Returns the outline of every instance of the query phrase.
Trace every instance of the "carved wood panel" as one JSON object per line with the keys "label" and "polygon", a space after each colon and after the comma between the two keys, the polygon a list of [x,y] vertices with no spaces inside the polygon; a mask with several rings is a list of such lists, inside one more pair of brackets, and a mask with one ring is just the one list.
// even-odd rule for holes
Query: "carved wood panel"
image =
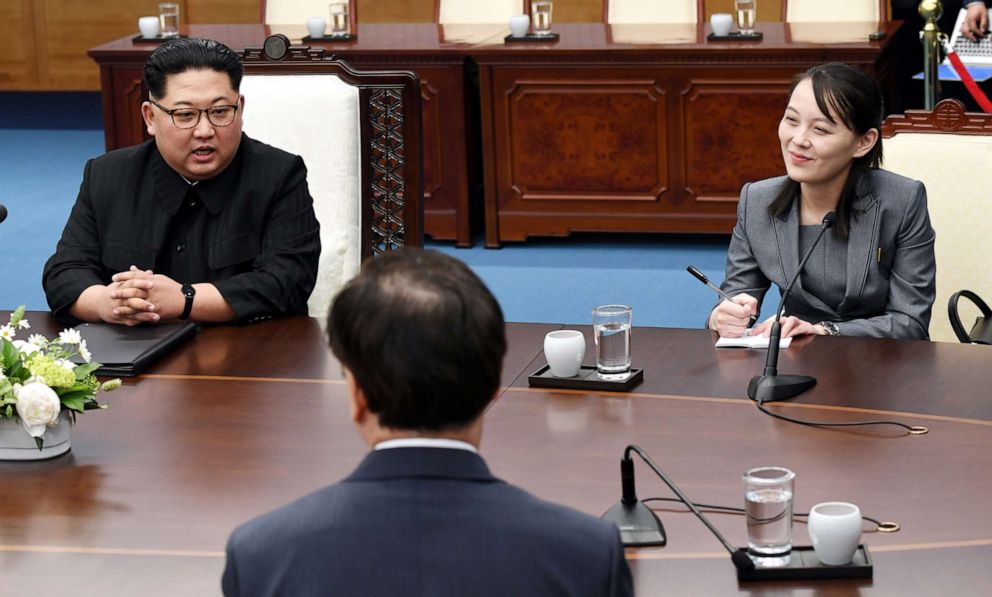
{"label": "carved wood panel", "polygon": [[788,98],[789,80],[721,80],[693,78],[682,91],[682,108],[684,125],[685,173],[685,194],[697,201],[719,201],[736,202],[744,182],[759,180],[784,174],[784,167],[777,134],[778,125]]}
{"label": "carved wood panel", "polygon": [[575,199],[656,201],[665,190],[668,182],[667,133],[664,92],[656,87],[652,80],[595,82],[591,83],[574,80],[548,81],[529,81],[522,79],[507,90],[507,113],[496,118],[505,119],[507,135],[504,149],[510,168],[507,177],[516,199]]}

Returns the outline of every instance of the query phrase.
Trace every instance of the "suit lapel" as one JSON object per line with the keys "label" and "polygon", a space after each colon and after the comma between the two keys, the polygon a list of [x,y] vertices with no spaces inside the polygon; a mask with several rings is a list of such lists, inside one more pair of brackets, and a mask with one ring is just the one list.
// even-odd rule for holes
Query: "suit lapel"
{"label": "suit lapel", "polygon": [[847,274],[845,297],[837,309],[839,313],[851,310],[859,301],[864,289],[871,261],[875,256],[879,222],[879,205],[866,184],[860,189],[861,193],[852,207],[852,215],[848,243]]}
{"label": "suit lapel", "polygon": [[[774,225],[783,276],[782,280],[779,284],[783,293],[789,282],[798,270],[799,259],[798,252],[798,210],[799,198],[793,201],[788,212],[782,216],[773,216]],[[797,281],[797,286],[801,289],[801,281]]]}

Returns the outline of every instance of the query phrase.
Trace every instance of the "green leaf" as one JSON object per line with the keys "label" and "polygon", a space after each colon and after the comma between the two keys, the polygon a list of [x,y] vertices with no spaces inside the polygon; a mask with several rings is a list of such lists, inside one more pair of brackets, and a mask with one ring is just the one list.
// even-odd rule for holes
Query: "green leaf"
{"label": "green leaf", "polygon": [[91,362],[90,363],[82,364],[75,367],[74,370],[77,380],[82,380],[84,379],[101,366],[101,363]]}
{"label": "green leaf", "polygon": [[74,396],[70,397],[62,396],[60,399],[63,407],[79,412],[83,412],[85,405],[85,396]]}
{"label": "green leaf", "polygon": [[8,418],[13,418],[13,407],[12,405],[8,405],[5,410],[6,410],[5,415]]}
{"label": "green leaf", "polygon": [[43,449],[44,441],[43,437],[35,437],[34,439],[37,447],[40,452]]}
{"label": "green leaf", "polygon": [[26,311],[25,305],[21,305],[16,309],[13,312],[10,317],[10,325],[16,328],[19,323],[23,318]]}

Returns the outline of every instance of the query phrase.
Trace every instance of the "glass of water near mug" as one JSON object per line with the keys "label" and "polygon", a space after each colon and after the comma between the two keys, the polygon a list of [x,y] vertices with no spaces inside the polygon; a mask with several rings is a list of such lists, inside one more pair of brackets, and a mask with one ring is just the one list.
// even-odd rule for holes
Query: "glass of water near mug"
{"label": "glass of water near mug", "polygon": [[539,36],[546,36],[551,35],[552,17],[553,3],[549,0],[539,0],[531,3],[531,19],[534,35]]}
{"label": "glass of water near mug", "polygon": [[735,7],[738,30],[741,35],[754,35],[755,31],[756,7],[756,0],[735,0]]}
{"label": "glass of water near mug", "polygon": [[592,312],[594,335],[596,350],[597,373],[600,378],[606,380],[625,380],[630,376],[631,362],[630,337],[632,321],[632,310],[629,306],[613,304],[596,307]]}
{"label": "glass of water near mug", "polygon": [[766,567],[776,567],[789,565],[792,541],[793,490],[795,474],[788,469],[780,467],[762,467],[749,470],[742,476],[745,486],[745,504],[749,554],[757,566]]}
{"label": "glass of water near mug", "polygon": [[179,4],[171,2],[158,4],[159,10],[160,32],[160,37],[179,37],[180,8]]}
{"label": "glass of water near mug", "polygon": [[330,35],[333,37],[347,37],[350,33],[350,28],[348,6],[348,2],[337,2],[329,4],[329,8],[331,29]]}

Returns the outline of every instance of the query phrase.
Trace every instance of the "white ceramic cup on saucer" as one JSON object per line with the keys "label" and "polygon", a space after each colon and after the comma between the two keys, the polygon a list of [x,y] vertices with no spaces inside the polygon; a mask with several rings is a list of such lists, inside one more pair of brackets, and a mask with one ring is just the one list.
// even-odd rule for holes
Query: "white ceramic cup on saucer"
{"label": "white ceramic cup on saucer", "polygon": [[560,330],[547,333],[544,342],[544,351],[546,359],[554,376],[564,378],[575,377],[578,373],[585,355],[586,344],[583,332],[576,330]]}
{"label": "white ceramic cup on saucer", "polygon": [[807,528],[817,558],[825,565],[845,565],[851,562],[859,544],[861,536],[862,518],[860,509],[854,504],[843,502],[825,502],[813,506],[809,513]]}
{"label": "white ceramic cup on saucer", "polygon": [[312,16],[307,19],[307,26],[310,38],[322,38],[325,34],[327,23],[325,18],[317,16]]}
{"label": "white ceramic cup on saucer", "polygon": [[142,37],[148,39],[159,37],[160,31],[160,22],[158,16],[143,16],[138,19],[138,26]]}
{"label": "white ceramic cup on saucer", "polygon": [[522,14],[520,15],[511,16],[509,20],[509,25],[512,37],[525,37],[530,26],[530,16]]}
{"label": "white ceramic cup on saucer", "polygon": [[715,13],[711,15],[710,22],[712,30],[714,35],[720,37],[725,37],[729,35],[733,22],[732,16],[728,13]]}

